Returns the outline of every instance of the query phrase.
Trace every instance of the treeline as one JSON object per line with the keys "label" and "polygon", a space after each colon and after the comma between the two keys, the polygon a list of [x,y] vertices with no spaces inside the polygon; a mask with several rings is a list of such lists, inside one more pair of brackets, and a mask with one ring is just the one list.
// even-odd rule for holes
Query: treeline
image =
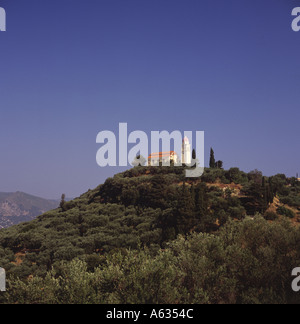
{"label": "treeline", "polygon": [[247,218],[240,222],[229,221],[217,234],[195,233],[187,237],[181,236],[169,244],[167,248],[159,251],[155,254],[148,249],[140,247],[136,250],[125,249],[102,257],[100,264],[94,269],[90,269],[87,263],[80,258],[72,261],[59,263],[44,277],[33,277],[27,281],[11,278],[8,282],[8,291],[0,297],[2,303],[29,304],[181,304],[189,303],[202,304],[274,304],[300,303],[300,296],[291,290],[291,270],[300,264],[300,229],[293,227],[287,220],[280,223],[270,223],[259,216],[254,219]]}

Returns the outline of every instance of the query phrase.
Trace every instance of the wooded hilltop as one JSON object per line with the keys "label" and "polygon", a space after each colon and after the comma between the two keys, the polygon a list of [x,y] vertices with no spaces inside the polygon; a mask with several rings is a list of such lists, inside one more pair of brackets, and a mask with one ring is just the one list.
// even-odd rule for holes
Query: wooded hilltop
{"label": "wooded hilltop", "polygon": [[199,303],[209,304],[232,303],[299,303],[300,298],[291,288],[292,270],[300,265],[300,182],[295,178],[288,178],[282,174],[267,178],[256,170],[246,174],[235,167],[225,171],[217,165],[206,169],[202,178],[185,178],[185,167],[136,167],[106,180],[104,184],[69,202],[62,201],[60,208],[50,211],[27,223],[0,230],[0,266],[6,270],[8,279],[8,292],[0,294],[0,303],[36,304],[41,303],[155,303],[162,304]]}

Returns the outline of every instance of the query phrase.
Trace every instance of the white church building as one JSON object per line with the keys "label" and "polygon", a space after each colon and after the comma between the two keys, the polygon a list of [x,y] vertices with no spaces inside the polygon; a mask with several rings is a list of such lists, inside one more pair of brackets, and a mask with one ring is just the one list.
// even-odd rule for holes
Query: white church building
{"label": "white church building", "polygon": [[188,138],[186,136],[183,140],[182,147],[182,163],[185,164],[191,164],[192,160],[191,144],[190,143]]}
{"label": "white church building", "polygon": [[[161,164],[171,164],[172,161],[175,165],[180,163],[180,156],[174,151],[170,151],[168,152],[163,152],[151,153],[148,158],[148,165],[151,166],[157,166]],[[181,163],[184,164],[191,164],[192,158],[191,145],[188,138],[186,137],[185,137],[182,142]]]}

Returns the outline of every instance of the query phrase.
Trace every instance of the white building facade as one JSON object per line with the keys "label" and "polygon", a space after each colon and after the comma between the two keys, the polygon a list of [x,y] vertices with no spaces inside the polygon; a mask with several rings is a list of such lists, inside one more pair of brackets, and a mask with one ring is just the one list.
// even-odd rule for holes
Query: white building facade
{"label": "white building facade", "polygon": [[182,147],[182,163],[185,164],[191,164],[192,160],[191,144],[190,143],[188,138],[186,136],[183,140]]}
{"label": "white building facade", "polygon": [[164,152],[152,153],[148,158],[148,165],[151,166],[157,166],[161,164],[167,165],[173,163],[176,165],[185,164],[191,164],[192,162],[192,154],[191,145],[188,138],[186,137],[185,137],[182,142],[181,155],[181,159],[180,161],[180,156],[174,151]]}

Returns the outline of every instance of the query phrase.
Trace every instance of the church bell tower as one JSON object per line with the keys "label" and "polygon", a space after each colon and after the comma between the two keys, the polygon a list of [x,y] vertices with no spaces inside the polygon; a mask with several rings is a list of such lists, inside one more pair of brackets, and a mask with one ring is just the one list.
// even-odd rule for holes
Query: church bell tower
{"label": "church bell tower", "polygon": [[191,164],[192,157],[191,154],[191,146],[188,138],[186,136],[183,140],[182,147],[182,163],[185,164]]}

